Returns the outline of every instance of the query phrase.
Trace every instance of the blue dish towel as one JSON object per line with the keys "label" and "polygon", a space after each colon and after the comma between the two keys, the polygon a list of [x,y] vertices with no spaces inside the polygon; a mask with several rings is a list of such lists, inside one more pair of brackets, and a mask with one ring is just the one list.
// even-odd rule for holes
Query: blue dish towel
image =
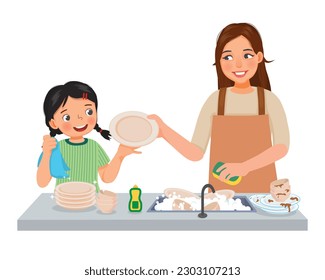
{"label": "blue dish towel", "polygon": [[[57,144],[55,148],[52,151],[52,153],[50,159],[50,172],[51,176],[57,178],[57,179],[66,178],[70,176],[65,172],[69,170],[70,170],[66,163],[65,162],[60,151],[60,145],[58,141],[56,139]],[[42,152],[39,158],[37,167],[40,163],[43,155],[43,152]]]}

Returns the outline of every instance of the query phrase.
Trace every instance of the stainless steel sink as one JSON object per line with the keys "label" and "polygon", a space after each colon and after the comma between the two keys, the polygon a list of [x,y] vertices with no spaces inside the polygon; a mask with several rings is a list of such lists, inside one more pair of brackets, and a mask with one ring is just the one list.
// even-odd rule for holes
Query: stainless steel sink
{"label": "stainless steel sink", "polygon": [[[253,206],[249,200],[246,196],[234,196],[234,200],[235,199],[239,198],[241,201],[243,205],[248,206],[252,209],[250,210],[243,210],[239,211],[235,210],[234,211],[230,210],[205,210],[205,212],[232,212],[230,213],[237,212],[256,212],[256,210]],[[162,196],[159,196],[152,204],[147,211],[148,212],[164,213],[169,212],[200,212],[200,210],[190,211],[192,210],[158,210],[160,211],[155,210],[155,206],[157,203],[157,202],[161,203],[166,197]]]}

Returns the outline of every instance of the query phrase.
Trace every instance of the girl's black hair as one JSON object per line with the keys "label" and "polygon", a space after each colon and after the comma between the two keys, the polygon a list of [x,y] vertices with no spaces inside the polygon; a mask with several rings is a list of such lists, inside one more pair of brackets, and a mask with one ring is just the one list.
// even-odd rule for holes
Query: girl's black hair
{"label": "girl's black hair", "polygon": [[[64,106],[69,96],[73,98],[85,98],[85,97],[95,103],[96,110],[97,112],[98,103],[96,94],[92,88],[86,84],[80,82],[74,81],[70,81],[63,85],[59,85],[52,88],[47,94],[44,101],[43,108],[45,116],[45,122],[48,127],[50,131],[50,135],[53,137],[58,134],[63,134],[59,129],[53,129],[49,124],[50,120],[53,119],[54,114],[62,104]],[[99,126],[97,122],[94,129],[102,135],[105,139],[110,140],[111,133],[107,130],[102,130]]]}

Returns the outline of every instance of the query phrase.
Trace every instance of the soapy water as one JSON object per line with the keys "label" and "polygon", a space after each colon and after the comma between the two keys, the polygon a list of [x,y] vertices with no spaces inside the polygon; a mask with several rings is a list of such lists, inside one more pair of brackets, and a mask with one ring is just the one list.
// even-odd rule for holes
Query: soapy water
{"label": "soapy water", "polygon": [[[226,195],[215,194],[215,197],[211,198],[204,198],[204,207],[214,202],[218,203],[221,211],[250,211],[251,209],[249,206],[243,205],[240,198],[232,199],[234,198],[227,199]],[[173,205],[175,206],[174,199],[180,199],[185,202],[189,204],[192,211],[201,211],[201,198],[189,197],[183,198],[175,193],[172,194],[165,198],[160,203],[157,196],[156,206],[155,204],[154,208],[156,211],[169,211],[173,210]],[[180,209],[178,210],[184,210],[185,203],[180,203],[179,205]]]}

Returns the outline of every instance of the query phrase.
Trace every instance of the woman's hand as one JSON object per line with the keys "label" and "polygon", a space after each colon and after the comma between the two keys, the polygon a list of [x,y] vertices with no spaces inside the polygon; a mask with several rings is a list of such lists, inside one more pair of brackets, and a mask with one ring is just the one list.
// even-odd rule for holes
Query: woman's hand
{"label": "woman's hand", "polygon": [[164,130],[166,129],[166,125],[159,116],[158,116],[154,114],[146,116],[150,119],[156,121],[158,125],[159,129],[158,137],[163,137],[164,135]]}
{"label": "woman's hand", "polygon": [[219,167],[216,171],[219,172],[221,171],[221,173],[218,179],[219,179],[222,181],[228,180],[232,177],[237,176],[243,176],[247,175],[250,171],[251,170],[248,170],[247,166],[244,162],[242,163],[226,163]]}
{"label": "woman's hand", "polygon": [[202,159],[204,155],[204,151],[203,151],[197,146],[189,141],[172,129],[166,124],[165,124],[159,116],[153,114],[148,116],[148,119],[151,119],[156,121],[159,127],[159,132],[158,137],[162,137],[172,146],[180,153],[187,158],[193,161],[196,161]]}
{"label": "woman's hand", "polygon": [[43,143],[42,147],[44,155],[51,155],[53,149],[56,147],[57,143],[55,138],[50,136],[51,135],[45,135],[43,138]]}
{"label": "woman's hand", "polygon": [[136,151],[136,149],[139,147],[131,147],[120,144],[117,152],[116,155],[118,157],[121,159],[122,159],[127,156],[131,154],[141,154],[141,152],[140,151]]}
{"label": "woman's hand", "polygon": [[226,163],[218,168],[216,171],[218,172],[223,170],[220,175],[218,179],[223,180],[228,179],[234,176],[245,176],[250,172],[261,168],[275,162],[283,157],[287,154],[288,150],[287,146],[283,144],[277,144],[267,149],[261,153],[241,163]]}

